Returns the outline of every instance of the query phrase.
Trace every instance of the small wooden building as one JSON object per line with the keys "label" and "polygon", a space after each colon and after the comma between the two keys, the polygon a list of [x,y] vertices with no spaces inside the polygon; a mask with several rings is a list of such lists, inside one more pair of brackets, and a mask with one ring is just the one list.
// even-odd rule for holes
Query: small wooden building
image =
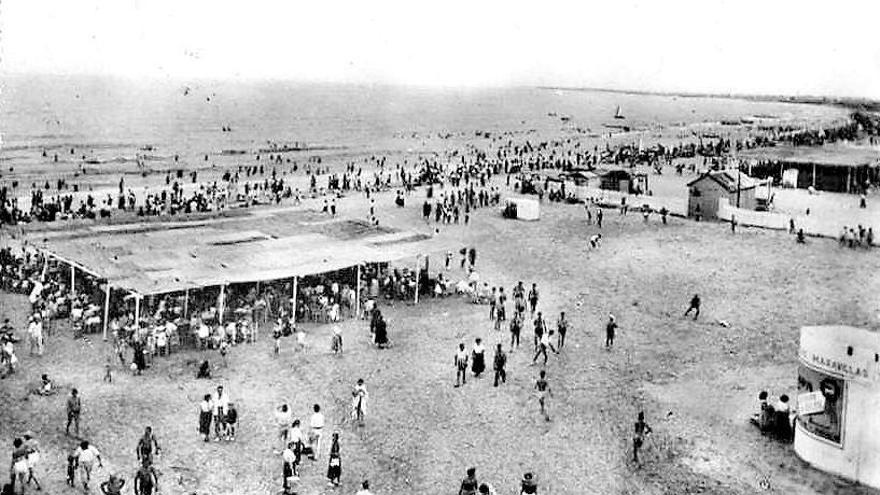
{"label": "small wooden building", "polygon": [[593,171],[600,177],[600,188],[602,189],[615,191],[627,194],[643,194],[648,192],[648,178],[646,173],[630,171],[624,168],[613,167],[611,168],[600,168]]}
{"label": "small wooden building", "polygon": [[688,198],[688,217],[696,217],[698,212],[703,219],[716,219],[719,198],[726,198],[731,206],[752,210],[756,209],[757,204],[756,195],[757,181],[747,175],[735,170],[720,170],[706,172],[688,184],[689,193]]}

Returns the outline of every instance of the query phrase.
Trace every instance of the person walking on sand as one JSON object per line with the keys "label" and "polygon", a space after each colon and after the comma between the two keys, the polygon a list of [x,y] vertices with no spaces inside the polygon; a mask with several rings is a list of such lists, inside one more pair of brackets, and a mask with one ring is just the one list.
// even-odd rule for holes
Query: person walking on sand
{"label": "person walking on sand", "polygon": [[639,411],[637,421],[634,425],[633,450],[633,462],[638,464],[639,460],[638,453],[644,444],[645,439],[652,431],[651,427],[645,422],[644,413]]}
{"label": "person walking on sand", "polygon": [[325,419],[319,404],[313,404],[313,413],[310,418],[309,427],[310,425],[309,442],[313,450],[309,456],[311,460],[315,460],[320,457]]}
{"label": "person walking on sand", "polygon": [[40,458],[40,449],[38,440],[35,437],[34,433],[30,431],[26,431],[23,436],[23,445],[27,452],[26,457],[28,468],[28,476],[26,482],[28,485],[32,482],[35,484],[38,491],[42,489],[41,485],[35,474],[36,466],[39,462]]}
{"label": "person walking on sand", "polygon": [[153,462],[153,454],[160,455],[161,450],[150,426],[146,426],[145,429],[144,435],[139,439],[136,450],[137,460],[142,463],[146,461]]}
{"label": "person walking on sand", "polygon": [[696,293],[691,300],[688,308],[684,314],[685,318],[691,311],[695,311],[694,318],[692,319],[696,320],[700,313],[700,307],[701,301],[699,296]]}
{"label": "person walking on sand", "polygon": [[465,349],[465,344],[460,342],[458,351],[455,355],[454,360],[454,365],[456,369],[456,381],[454,387],[459,387],[466,383],[466,377],[468,365],[468,355]]}
{"label": "person walking on sand", "polygon": [[327,477],[329,486],[337,487],[340,485],[341,473],[341,456],[339,442],[339,434],[334,431],[332,438],[332,442],[329,456]]}
{"label": "person walking on sand", "polygon": [[75,426],[76,437],[80,435],[80,418],[82,407],[81,399],[76,388],[73,388],[66,404],[67,416],[66,435],[70,436],[70,427],[73,422]]}
{"label": "person walking on sand", "polygon": [[538,312],[537,317],[534,321],[534,351],[538,353],[541,338],[546,331],[546,324],[542,316],[542,312]]}
{"label": "person walking on sand", "polygon": [[613,314],[609,314],[609,319],[606,325],[606,337],[605,346],[607,350],[613,347],[616,330],[618,326],[615,318]]}
{"label": "person walking on sand", "polygon": [[91,476],[96,460],[98,467],[103,467],[103,464],[100,453],[96,448],[87,441],[82,441],[75,454],[80,472],[80,478],[82,482],[84,490],[88,492],[88,485],[91,480]]}
{"label": "person walking on sand", "polygon": [[499,378],[502,383],[506,383],[506,368],[507,356],[502,349],[502,344],[498,342],[493,360],[494,378],[494,387],[499,386]]}
{"label": "person walking on sand", "polygon": [[158,494],[158,476],[156,471],[152,464],[149,460],[144,460],[137,472],[134,479],[134,489],[136,495],[153,495],[154,491]]}
{"label": "person walking on sand", "polygon": [[535,313],[539,298],[539,294],[538,289],[535,282],[533,283],[531,288],[528,294],[528,298],[530,305],[530,312],[533,316]]}
{"label": "person walking on sand", "polygon": [[352,404],[352,417],[357,421],[359,426],[363,426],[367,407],[368,393],[363,379],[358,379],[357,383],[352,393],[353,397]]}
{"label": "person walking on sand", "polygon": [[544,417],[546,421],[550,421],[550,418],[546,401],[547,396],[553,397],[550,386],[546,379],[546,371],[541,369],[537,382],[536,380],[535,388],[537,395],[541,413]]}

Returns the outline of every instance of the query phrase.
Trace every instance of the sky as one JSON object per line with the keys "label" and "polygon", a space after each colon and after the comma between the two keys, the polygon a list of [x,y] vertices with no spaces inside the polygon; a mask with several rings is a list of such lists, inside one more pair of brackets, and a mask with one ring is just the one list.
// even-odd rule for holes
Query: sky
{"label": "sky", "polygon": [[424,86],[481,87],[520,85],[591,87],[656,91],[851,96],[880,98],[880,39],[876,36],[880,1],[752,0],[574,1],[408,1],[324,0],[311,2],[251,0],[3,0],[0,4],[0,68],[7,73],[97,74],[138,78],[281,79],[297,81],[396,84]]}

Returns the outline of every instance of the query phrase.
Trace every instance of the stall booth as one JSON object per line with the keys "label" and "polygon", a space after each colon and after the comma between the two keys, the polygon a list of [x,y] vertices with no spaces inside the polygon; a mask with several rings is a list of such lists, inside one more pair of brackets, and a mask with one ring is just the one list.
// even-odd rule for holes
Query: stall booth
{"label": "stall booth", "polygon": [[520,219],[520,220],[535,221],[539,220],[540,214],[540,202],[536,199],[525,197],[507,197],[505,200],[505,205],[503,209],[502,214],[505,218]]}
{"label": "stall booth", "polygon": [[797,408],[798,416],[796,421],[794,447],[798,456],[815,467],[876,488],[880,488],[880,333],[846,326],[819,326],[801,328]]}

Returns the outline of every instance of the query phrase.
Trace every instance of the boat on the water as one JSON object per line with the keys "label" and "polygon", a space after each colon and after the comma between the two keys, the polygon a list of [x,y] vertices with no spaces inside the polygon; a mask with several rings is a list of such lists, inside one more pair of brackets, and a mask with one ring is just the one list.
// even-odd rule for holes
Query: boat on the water
{"label": "boat on the water", "polygon": [[622,113],[621,107],[618,104],[614,117],[616,119],[625,119],[625,117]]}

